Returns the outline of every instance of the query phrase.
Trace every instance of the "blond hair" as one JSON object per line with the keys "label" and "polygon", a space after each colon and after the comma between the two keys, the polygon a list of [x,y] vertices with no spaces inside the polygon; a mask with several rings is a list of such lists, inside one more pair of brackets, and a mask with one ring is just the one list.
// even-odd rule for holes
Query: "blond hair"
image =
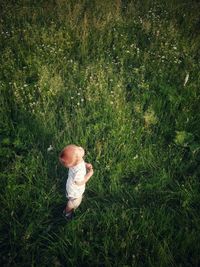
{"label": "blond hair", "polygon": [[84,157],[85,153],[84,149],[82,147],[74,145],[75,144],[71,144],[67,146],[66,146],[61,152],[59,156],[59,160],[62,162],[65,162],[65,159],[70,156],[69,155],[69,153],[71,157],[74,158],[75,162],[77,162],[82,158]]}

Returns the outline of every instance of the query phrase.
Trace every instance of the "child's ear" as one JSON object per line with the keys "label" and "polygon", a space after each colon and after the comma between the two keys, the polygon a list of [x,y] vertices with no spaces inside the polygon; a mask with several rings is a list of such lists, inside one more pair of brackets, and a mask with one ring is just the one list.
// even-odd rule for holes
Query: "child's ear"
{"label": "child's ear", "polygon": [[85,153],[84,149],[81,147],[79,147],[80,155],[82,157],[84,157]]}

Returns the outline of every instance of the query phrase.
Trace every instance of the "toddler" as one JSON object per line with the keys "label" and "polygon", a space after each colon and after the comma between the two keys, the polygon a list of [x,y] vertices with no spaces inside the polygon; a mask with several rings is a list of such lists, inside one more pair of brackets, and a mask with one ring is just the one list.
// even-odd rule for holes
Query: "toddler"
{"label": "toddler", "polygon": [[73,212],[81,203],[83,194],[85,190],[85,186],[88,181],[93,174],[93,168],[92,164],[86,163],[83,158],[85,154],[85,152],[83,148],[72,144],[67,146],[62,150],[60,154],[59,159],[62,165],[68,168],[69,168],[68,177],[66,184],[66,195],[68,199],[65,210],[64,209],[63,213],[66,219],[71,219],[73,214]]}

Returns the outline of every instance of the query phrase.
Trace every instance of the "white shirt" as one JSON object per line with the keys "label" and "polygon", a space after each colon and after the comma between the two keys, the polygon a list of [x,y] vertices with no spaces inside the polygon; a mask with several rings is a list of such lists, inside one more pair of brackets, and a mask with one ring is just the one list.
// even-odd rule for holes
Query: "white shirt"
{"label": "white shirt", "polygon": [[78,164],[74,166],[69,168],[68,177],[66,184],[66,194],[68,198],[79,198],[84,193],[85,189],[85,184],[80,186],[75,183],[75,181],[79,181],[80,182],[84,180],[84,176],[86,175],[86,169],[85,162],[83,161]]}

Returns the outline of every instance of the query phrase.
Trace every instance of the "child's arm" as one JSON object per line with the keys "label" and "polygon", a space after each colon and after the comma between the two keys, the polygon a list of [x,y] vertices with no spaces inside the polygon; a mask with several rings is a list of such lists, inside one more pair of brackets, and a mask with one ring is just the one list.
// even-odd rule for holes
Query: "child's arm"
{"label": "child's arm", "polygon": [[81,186],[85,184],[86,184],[93,174],[94,173],[92,164],[88,164],[88,162],[86,166],[87,170],[89,170],[85,176],[84,177],[83,181],[75,181],[75,184],[79,186]]}

